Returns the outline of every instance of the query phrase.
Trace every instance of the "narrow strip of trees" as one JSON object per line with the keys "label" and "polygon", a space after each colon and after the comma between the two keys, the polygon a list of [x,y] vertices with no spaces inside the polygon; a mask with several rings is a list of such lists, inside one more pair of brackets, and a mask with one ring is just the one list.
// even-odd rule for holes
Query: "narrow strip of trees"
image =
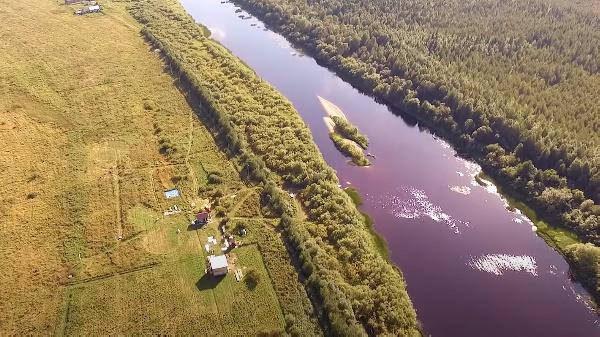
{"label": "narrow strip of trees", "polygon": [[[129,11],[143,26],[143,34],[155,46],[161,50],[172,70],[184,80],[191,91],[201,98],[206,118],[214,124],[220,140],[230,155],[239,162],[240,174],[249,181],[263,186],[262,201],[272,212],[279,216],[288,241],[302,267],[309,293],[314,294],[314,303],[322,314],[327,334],[343,336],[352,335],[419,335],[416,315],[406,291],[403,276],[378,254],[372,242],[362,217],[350,199],[339,187],[335,173],[324,161],[313,140],[308,129],[290,103],[223,47],[207,37],[202,28],[173,0],[141,0],[129,2]],[[308,216],[308,221],[300,220],[297,204],[281,187],[283,183],[299,189],[298,199]],[[287,332],[309,331],[298,325],[303,320],[290,320]]]}

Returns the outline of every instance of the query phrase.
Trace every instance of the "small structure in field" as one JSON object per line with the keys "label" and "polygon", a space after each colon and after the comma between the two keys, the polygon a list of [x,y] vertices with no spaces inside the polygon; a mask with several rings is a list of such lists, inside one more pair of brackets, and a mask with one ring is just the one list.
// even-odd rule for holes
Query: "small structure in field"
{"label": "small structure in field", "polygon": [[224,255],[214,256],[216,255],[212,255],[208,257],[209,267],[209,272],[214,276],[218,276],[227,274],[228,270],[228,264],[227,257]]}
{"label": "small structure in field", "polygon": [[169,199],[176,198],[180,196],[180,192],[176,189],[170,189],[172,190],[165,191],[164,194],[167,199]]}
{"label": "small structure in field", "polygon": [[64,4],[66,5],[77,4],[83,2],[83,0],[64,0]]}
{"label": "small structure in field", "polygon": [[228,236],[223,238],[223,247],[220,249],[224,252],[228,252],[237,247],[239,247],[240,243],[236,241],[234,237],[232,236]]}
{"label": "small structure in field", "polygon": [[98,13],[102,10],[101,6],[96,4],[91,6],[85,7],[74,12],[75,15],[83,15],[93,13]]}
{"label": "small structure in field", "polygon": [[205,207],[204,210],[196,215],[196,222],[199,224],[204,224],[208,223],[211,219],[211,209],[207,207]]}
{"label": "small structure in field", "polygon": [[173,205],[170,207],[164,212],[164,216],[168,216],[176,214],[181,212],[181,210],[177,205]]}

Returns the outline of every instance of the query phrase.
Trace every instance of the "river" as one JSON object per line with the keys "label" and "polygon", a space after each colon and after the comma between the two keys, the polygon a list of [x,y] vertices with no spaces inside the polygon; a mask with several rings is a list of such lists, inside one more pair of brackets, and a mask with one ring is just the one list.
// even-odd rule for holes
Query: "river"
{"label": "river", "polygon": [[[391,261],[400,267],[407,281],[409,293],[427,334],[437,336],[600,336],[598,317],[589,305],[589,297],[581,287],[569,279],[569,266],[562,256],[548,246],[535,232],[535,227],[523,214],[507,210],[506,203],[493,186],[485,188],[476,183],[474,177],[480,170],[479,166],[457,156],[453,148],[407,117],[362,94],[334,74],[294,48],[281,36],[265,28],[264,24],[244,11],[240,13],[232,3],[222,3],[218,0],[180,0],[195,20],[210,28],[213,38],[219,41],[287,97],[294,105],[312,132],[314,139],[328,163],[336,170],[343,185],[357,187],[364,199],[362,209],[373,217],[376,229],[388,242]],[[323,119],[326,115],[319,96],[339,106],[347,116],[370,140],[369,150],[376,156],[371,167],[353,167],[334,147]]]}

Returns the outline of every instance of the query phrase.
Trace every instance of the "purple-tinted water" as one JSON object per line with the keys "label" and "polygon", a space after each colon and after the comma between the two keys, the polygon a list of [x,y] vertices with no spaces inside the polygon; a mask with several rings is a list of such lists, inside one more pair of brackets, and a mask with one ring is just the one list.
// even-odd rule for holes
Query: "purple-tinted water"
{"label": "purple-tinted water", "polygon": [[[600,336],[598,317],[586,304],[587,294],[569,280],[567,262],[536,235],[528,218],[507,210],[504,200],[490,188],[486,189],[475,183],[473,177],[479,170],[478,166],[457,157],[454,150],[428,132],[392,113],[385,106],[362,94],[308,57],[296,50],[280,35],[264,29],[264,25],[255,18],[242,20],[237,16],[249,13],[235,13],[236,7],[230,3],[221,4],[218,0],[182,0],[183,5],[196,20],[209,27],[215,39],[222,43],[286,96],[295,106],[311,130],[315,140],[328,163],[336,169],[343,184],[357,187],[365,199],[362,209],[374,217],[376,230],[388,241],[391,260],[403,270],[411,297],[427,333],[436,336]],[[348,165],[347,160],[333,146],[323,119],[326,114],[317,96],[325,98],[341,108],[352,122],[371,139],[369,151],[377,156],[371,167],[364,168]]]}

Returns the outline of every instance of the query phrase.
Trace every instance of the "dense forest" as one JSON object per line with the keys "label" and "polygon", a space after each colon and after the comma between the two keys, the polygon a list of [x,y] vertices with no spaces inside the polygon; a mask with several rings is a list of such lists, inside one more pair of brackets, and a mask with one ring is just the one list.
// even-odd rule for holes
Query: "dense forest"
{"label": "dense forest", "polygon": [[[224,149],[237,164],[241,175],[249,182],[262,187],[262,204],[281,219],[280,228],[298,262],[307,287],[327,334],[341,336],[379,335],[420,335],[416,315],[406,291],[402,275],[383,258],[375,246],[368,227],[349,196],[341,189],[335,173],[324,161],[312,139],[310,132],[290,103],[274,89],[219,44],[208,38],[206,31],[191,18],[175,0],[142,0],[129,2],[129,11],[144,27],[142,32],[148,41],[163,54],[169,68],[190,94],[200,99],[199,114],[214,130]],[[287,333],[296,336],[311,335],[299,314],[284,309]],[[299,191],[295,199],[284,187]]]}
{"label": "dense forest", "polygon": [[[477,159],[484,169],[552,222],[570,229],[579,235],[582,241],[595,244],[571,249],[567,256],[578,265],[592,259],[574,257],[596,249],[600,241],[600,107],[596,102],[600,97],[600,3],[588,0],[576,3],[560,0],[413,0],[401,1],[379,0],[293,0],[236,0],[235,2],[266,22],[358,88],[415,117],[455,144],[459,150]],[[598,294],[598,272],[588,286]],[[578,268],[588,274],[600,267]]]}

